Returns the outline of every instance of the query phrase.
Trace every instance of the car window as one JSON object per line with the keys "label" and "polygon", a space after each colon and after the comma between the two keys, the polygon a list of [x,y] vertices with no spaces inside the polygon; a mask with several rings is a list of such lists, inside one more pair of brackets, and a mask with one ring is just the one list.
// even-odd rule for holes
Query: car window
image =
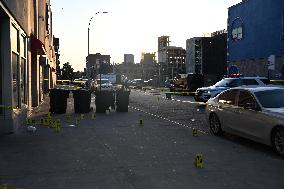
{"label": "car window", "polygon": [[243,81],[243,85],[259,85],[259,83],[254,79],[244,79]]}
{"label": "car window", "polygon": [[272,82],[268,79],[260,79],[264,84],[269,85],[267,84],[272,84]]}
{"label": "car window", "polygon": [[230,91],[226,91],[221,94],[220,95],[218,99],[218,102],[223,104],[234,105],[235,105],[236,98],[238,91],[239,90],[228,90]]}
{"label": "car window", "polygon": [[256,109],[257,105],[257,104],[254,98],[250,92],[246,91],[242,91],[244,90],[240,91],[238,103],[239,108],[240,107],[244,107],[249,105],[251,107],[255,107]]}
{"label": "car window", "polygon": [[284,89],[274,89],[276,90],[271,90],[255,92],[255,94],[259,101],[261,105],[265,108],[280,108],[284,107]]}
{"label": "car window", "polygon": [[231,82],[237,80],[234,78],[224,78],[226,79],[222,79],[222,80],[218,82],[214,85],[212,86],[219,87],[225,87],[229,86],[229,85]]}
{"label": "car window", "polygon": [[229,84],[230,87],[237,87],[243,85],[243,80],[241,79],[236,79],[231,82]]}

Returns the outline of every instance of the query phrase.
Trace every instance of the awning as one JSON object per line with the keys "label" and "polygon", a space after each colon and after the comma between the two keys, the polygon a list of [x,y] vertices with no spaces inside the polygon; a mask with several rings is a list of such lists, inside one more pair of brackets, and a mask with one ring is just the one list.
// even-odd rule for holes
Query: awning
{"label": "awning", "polygon": [[38,39],[33,35],[30,36],[31,44],[31,50],[32,52],[37,54],[40,55],[46,55],[46,51],[44,47],[44,44]]}

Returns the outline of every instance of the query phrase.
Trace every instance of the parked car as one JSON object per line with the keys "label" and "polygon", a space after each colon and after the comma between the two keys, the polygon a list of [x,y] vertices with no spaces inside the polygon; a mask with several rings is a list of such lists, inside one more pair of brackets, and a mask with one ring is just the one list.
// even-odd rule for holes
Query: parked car
{"label": "parked car", "polygon": [[240,87],[229,89],[223,92],[215,97],[208,100],[206,110],[210,128],[213,134],[217,135],[221,135],[224,131],[230,133],[272,146],[278,153],[284,157],[284,87],[278,86],[268,86],[264,87]]}
{"label": "parked car", "polygon": [[271,83],[270,82],[266,77],[242,77],[234,78],[236,77],[232,78],[225,78],[218,82],[214,85],[209,87],[205,87],[199,88],[196,90],[195,100],[198,101],[205,102],[209,99],[216,96],[217,95],[223,91],[230,88],[241,86],[264,86]]}
{"label": "parked car", "polygon": [[141,79],[136,79],[132,80],[132,81],[131,85],[135,87],[133,88],[142,89],[143,86],[144,88],[144,81]]}
{"label": "parked car", "polygon": [[154,79],[151,79],[144,81],[144,85],[147,86],[152,86],[154,81],[152,80]]}
{"label": "parked car", "polygon": [[97,90],[99,90],[104,91],[102,90],[113,91],[114,89],[114,88],[111,82],[107,79],[98,79],[97,81],[98,87],[97,85]]}

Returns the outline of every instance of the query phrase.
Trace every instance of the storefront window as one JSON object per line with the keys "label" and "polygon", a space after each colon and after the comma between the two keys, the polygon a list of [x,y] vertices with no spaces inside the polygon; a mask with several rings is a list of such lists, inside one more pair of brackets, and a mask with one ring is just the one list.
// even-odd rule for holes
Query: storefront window
{"label": "storefront window", "polygon": [[21,62],[20,76],[20,85],[21,103],[23,104],[27,104],[27,96],[26,91],[27,87],[26,76],[27,71],[26,68],[26,38],[23,36],[21,36],[20,43]]}
{"label": "storefront window", "polygon": [[23,104],[27,104],[26,101],[26,73],[25,75],[26,71],[26,60],[23,58],[21,58],[21,78],[20,83],[21,99],[21,103]]}
{"label": "storefront window", "polygon": [[[3,105],[2,98],[3,89],[2,91],[3,88],[2,83],[3,72],[2,71],[2,64],[1,57],[0,60],[0,105]],[[0,108],[0,115],[3,114],[3,108]],[[1,43],[0,46],[0,57],[2,56],[1,53]],[[1,30],[0,32],[0,37],[1,35]]]}
{"label": "storefront window", "polygon": [[18,55],[14,53],[12,53],[12,67],[13,79],[12,83],[13,95],[13,107],[19,107],[19,97],[18,93],[19,95],[18,84]]}
{"label": "storefront window", "polygon": [[17,52],[19,51],[18,46],[19,48],[18,41],[18,31],[13,25],[11,28],[11,44],[12,50],[13,52]]}

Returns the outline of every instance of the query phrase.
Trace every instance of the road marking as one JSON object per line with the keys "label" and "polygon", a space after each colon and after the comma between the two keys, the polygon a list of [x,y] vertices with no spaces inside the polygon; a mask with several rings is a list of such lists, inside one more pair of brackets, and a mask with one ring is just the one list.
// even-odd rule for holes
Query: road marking
{"label": "road marking", "polygon": [[145,110],[139,110],[141,109],[131,106],[129,106],[129,108],[142,112],[151,116],[156,117],[160,119],[162,119],[172,123],[178,126],[180,126],[191,129],[195,129],[200,133],[205,134],[207,134],[205,135],[210,134],[206,131],[204,131],[200,129],[197,129],[194,127],[188,125],[182,124],[180,123],[169,119],[158,115],[153,114],[149,112],[143,111]]}

